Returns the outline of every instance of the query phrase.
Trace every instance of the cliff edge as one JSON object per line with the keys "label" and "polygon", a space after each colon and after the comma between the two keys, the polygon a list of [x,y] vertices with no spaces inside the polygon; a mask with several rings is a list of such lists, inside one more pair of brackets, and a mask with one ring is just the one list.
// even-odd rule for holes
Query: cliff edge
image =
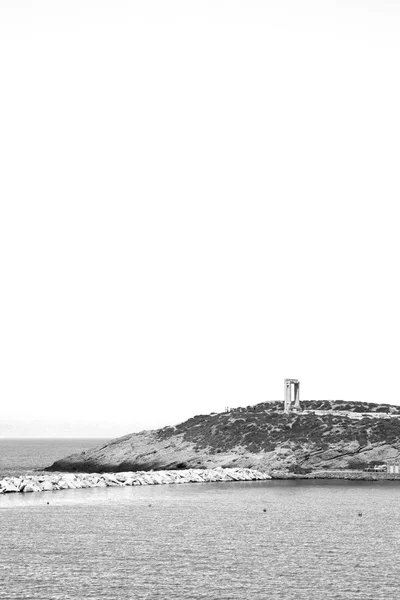
{"label": "cliff edge", "polygon": [[379,404],[336,401],[302,401],[303,412],[284,414],[282,402],[268,402],[242,408],[232,409],[228,412],[196,416],[176,426],[130,434],[110,441],[104,445],[58,460],[46,470],[54,471],[106,472],[228,467],[254,468],[270,471],[284,471],[304,473],[322,469],[358,469],[400,457],[400,407],[387,404]]}

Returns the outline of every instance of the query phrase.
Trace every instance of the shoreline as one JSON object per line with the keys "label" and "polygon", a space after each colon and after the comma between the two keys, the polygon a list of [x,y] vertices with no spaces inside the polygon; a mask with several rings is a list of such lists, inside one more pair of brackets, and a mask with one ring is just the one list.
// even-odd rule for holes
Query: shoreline
{"label": "shoreline", "polygon": [[63,473],[57,472],[50,474],[26,475],[14,477],[8,476],[0,480],[0,494],[9,493],[27,493],[53,491],[68,489],[83,489],[103,487],[124,487],[142,485],[155,485],[195,483],[243,481],[253,481],[272,480],[271,476],[263,471],[247,468],[220,468],[211,469],[200,469],[145,471],[106,473]]}
{"label": "shoreline", "polygon": [[261,470],[248,468],[228,468],[218,467],[213,469],[195,469],[148,471],[135,471],[108,473],[72,473],[56,472],[49,474],[45,473],[14,476],[7,476],[0,480],[0,494],[13,493],[27,493],[51,491],[70,489],[83,489],[103,487],[125,487],[143,485],[159,485],[193,483],[281,480],[319,480],[378,481],[400,481],[400,474],[379,473],[356,471],[317,471],[306,474],[297,474],[285,472],[276,472],[267,473]]}
{"label": "shoreline", "polygon": [[400,474],[391,474],[384,472],[376,472],[347,470],[321,470],[319,471],[315,471],[311,473],[302,474],[271,472],[271,476],[273,480],[283,479],[288,480],[305,479],[309,479],[313,480],[318,479],[346,480],[355,481],[400,481]]}

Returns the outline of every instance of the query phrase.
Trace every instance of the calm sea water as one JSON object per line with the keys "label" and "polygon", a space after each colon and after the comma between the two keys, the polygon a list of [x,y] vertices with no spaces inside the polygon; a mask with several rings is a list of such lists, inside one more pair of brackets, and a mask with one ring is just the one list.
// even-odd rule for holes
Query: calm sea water
{"label": "calm sea water", "polygon": [[0,598],[49,600],[104,599],[113,600],[140,599],[283,600],[320,599],[355,600],[396,600],[400,591],[400,485],[396,482],[269,481],[259,482],[216,483],[71,490],[33,494],[10,494],[0,496]]}
{"label": "calm sea water", "polygon": [[106,441],[104,438],[95,439],[91,438],[33,439],[21,438],[23,439],[0,439],[0,478],[9,475],[19,475],[27,473],[32,473],[38,469],[42,469],[50,465],[56,460],[77,452],[99,445]]}

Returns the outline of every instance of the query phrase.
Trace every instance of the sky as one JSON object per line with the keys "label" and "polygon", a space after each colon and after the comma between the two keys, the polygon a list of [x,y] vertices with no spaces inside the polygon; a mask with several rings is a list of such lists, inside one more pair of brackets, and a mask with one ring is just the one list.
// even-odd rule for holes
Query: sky
{"label": "sky", "polygon": [[114,437],[138,430],[176,424],[191,416],[283,398],[283,378],[299,378],[301,398],[400,403],[400,389],[396,382],[400,359],[399,225],[400,159],[400,8],[396,1],[194,0],[1,1],[0,17],[0,437],[45,436]]}

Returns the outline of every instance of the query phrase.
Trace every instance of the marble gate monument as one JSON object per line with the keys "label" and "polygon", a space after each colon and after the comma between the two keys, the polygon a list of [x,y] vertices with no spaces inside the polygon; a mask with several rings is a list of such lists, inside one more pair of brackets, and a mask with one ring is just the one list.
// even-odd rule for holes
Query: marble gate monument
{"label": "marble gate monument", "polygon": [[[296,411],[301,411],[300,402],[300,385],[299,380],[295,379],[284,379],[284,412],[289,414],[292,410]],[[294,389],[293,399],[294,401],[294,406],[292,403],[292,385]]]}

